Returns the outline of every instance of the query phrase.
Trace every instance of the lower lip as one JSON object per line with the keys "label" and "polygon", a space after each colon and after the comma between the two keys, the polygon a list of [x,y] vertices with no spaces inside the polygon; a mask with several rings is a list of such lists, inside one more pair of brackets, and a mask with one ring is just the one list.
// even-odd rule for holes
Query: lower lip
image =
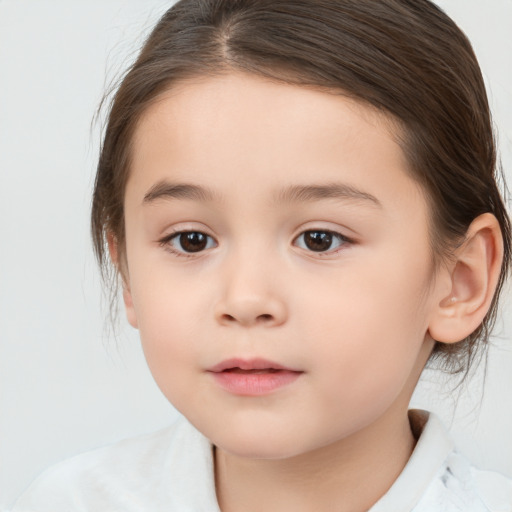
{"label": "lower lip", "polygon": [[255,396],[266,395],[290,384],[296,380],[303,372],[299,372],[286,370],[279,370],[274,372],[257,373],[229,371],[217,372],[213,372],[213,377],[220,386],[229,392],[237,395],[248,396]]}

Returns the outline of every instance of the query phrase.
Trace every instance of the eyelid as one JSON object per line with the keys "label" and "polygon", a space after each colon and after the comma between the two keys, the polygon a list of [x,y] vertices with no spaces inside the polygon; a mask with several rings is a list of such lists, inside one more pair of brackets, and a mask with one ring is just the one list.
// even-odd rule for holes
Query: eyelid
{"label": "eyelid", "polygon": [[316,231],[327,232],[339,235],[354,243],[362,236],[354,229],[342,223],[334,221],[317,219],[317,220],[303,222],[294,229],[295,234],[293,237],[294,239],[306,231]]}

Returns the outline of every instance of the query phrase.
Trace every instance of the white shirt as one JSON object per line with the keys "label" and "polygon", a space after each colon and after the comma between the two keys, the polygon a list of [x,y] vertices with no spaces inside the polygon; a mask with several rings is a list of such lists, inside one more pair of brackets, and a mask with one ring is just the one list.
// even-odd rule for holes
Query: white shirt
{"label": "white shirt", "polygon": [[[77,456],[50,468],[35,481],[16,503],[13,512],[220,512],[215,493],[212,444],[183,417],[172,426],[152,434],[141,436]],[[497,473],[476,470],[453,449],[453,444],[446,430],[436,416],[422,411],[410,411],[411,426],[418,439],[415,449],[405,468],[388,492],[368,512],[512,512],[512,481]]]}

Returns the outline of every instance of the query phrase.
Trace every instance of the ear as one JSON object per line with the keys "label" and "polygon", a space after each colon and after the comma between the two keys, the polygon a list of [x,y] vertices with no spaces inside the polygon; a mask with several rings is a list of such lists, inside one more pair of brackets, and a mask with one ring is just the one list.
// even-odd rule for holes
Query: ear
{"label": "ear", "polygon": [[489,213],[485,213],[476,218],[469,226],[464,243],[455,252],[454,260],[450,263],[449,268],[443,269],[445,282],[444,290],[435,305],[429,326],[429,334],[434,340],[445,343],[453,343],[463,340],[479,327],[488,311],[499,279],[503,257],[503,241],[500,226],[495,216]]}
{"label": "ear", "polygon": [[123,297],[127,319],[130,325],[135,328],[138,328],[138,326],[129,283],[129,276],[126,263],[120,255],[119,244],[114,234],[110,232],[107,236],[107,240],[110,257],[122,281]]}

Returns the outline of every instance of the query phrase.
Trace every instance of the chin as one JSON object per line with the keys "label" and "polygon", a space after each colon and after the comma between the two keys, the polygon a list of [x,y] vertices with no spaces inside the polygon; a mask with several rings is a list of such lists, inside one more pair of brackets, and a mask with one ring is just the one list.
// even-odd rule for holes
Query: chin
{"label": "chin", "polygon": [[244,428],[240,425],[232,428],[226,426],[221,432],[213,432],[207,436],[216,447],[234,456],[250,459],[257,459],[276,460],[292,458],[321,447],[321,441],[310,437],[306,431],[287,427],[283,429],[276,428],[269,424],[265,425],[259,424],[249,428]]}
{"label": "chin", "polygon": [[220,449],[233,456],[250,459],[278,460],[291,458],[300,454],[301,450],[297,450],[297,446],[291,447],[282,444],[281,439],[270,439],[268,435],[263,438],[257,439],[230,439],[225,442],[213,443]]}

